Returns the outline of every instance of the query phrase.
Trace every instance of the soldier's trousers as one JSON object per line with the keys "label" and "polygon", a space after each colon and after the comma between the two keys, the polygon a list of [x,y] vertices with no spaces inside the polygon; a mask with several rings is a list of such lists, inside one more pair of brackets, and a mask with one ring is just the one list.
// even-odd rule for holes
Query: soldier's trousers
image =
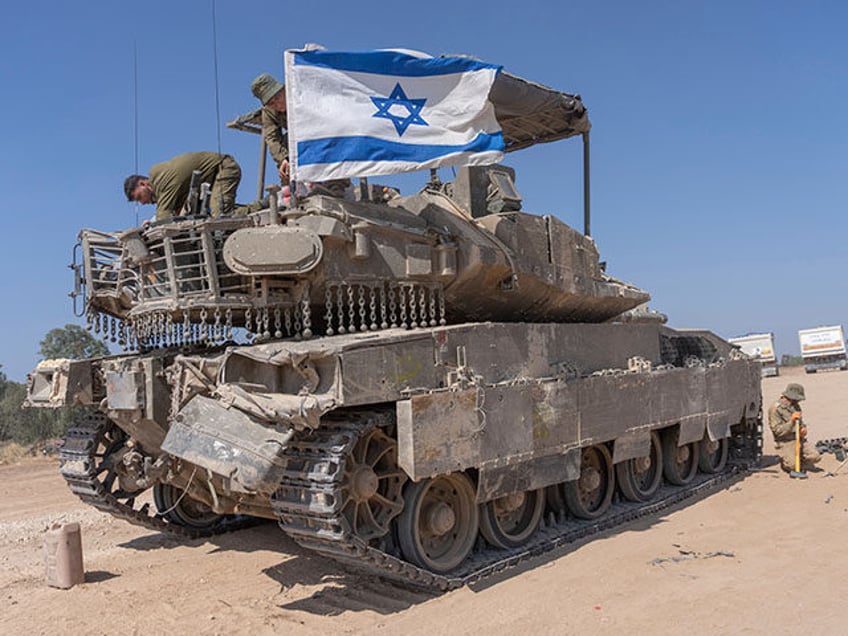
{"label": "soldier's trousers", "polygon": [[[795,442],[793,441],[775,443],[775,447],[780,459],[782,470],[791,471],[795,470]],[[816,450],[815,446],[807,440],[802,440],[800,457],[802,466],[805,464],[814,464],[820,461],[821,457],[820,453]]]}
{"label": "soldier's trousers", "polygon": [[229,155],[225,155],[220,163],[210,194],[210,206],[213,217],[232,214],[235,207],[236,192],[241,178],[241,169],[237,162]]}

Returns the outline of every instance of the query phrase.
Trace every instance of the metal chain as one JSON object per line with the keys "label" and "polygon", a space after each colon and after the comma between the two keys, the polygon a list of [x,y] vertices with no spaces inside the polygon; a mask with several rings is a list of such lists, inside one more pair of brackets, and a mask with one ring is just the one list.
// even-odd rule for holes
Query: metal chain
{"label": "metal chain", "polygon": [[281,330],[281,310],[279,306],[274,309],[274,325],[275,329],[274,336],[275,338],[280,339],[284,336]]}
{"label": "metal chain", "polygon": [[405,329],[408,328],[407,319],[407,311],[405,295],[405,289],[402,285],[398,287],[398,292],[400,311],[400,327]]}
{"label": "metal chain", "polygon": [[200,336],[202,340],[207,340],[208,334],[206,330],[208,325],[207,326],[206,320],[208,315],[206,307],[202,307],[200,311]]}
{"label": "metal chain", "polygon": [[439,325],[446,325],[445,310],[445,300],[444,291],[440,286],[438,289],[439,319]]}
{"label": "metal chain", "polygon": [[289,337],[293,335],[292,330],[292,311],[290,307],[286,306],[284,310],[284,323],[286,334]]}
{"label": "metal chain", "polygon": [[338,329],[338,333],[342,334],[346,333],[344,322],[344,306],[343,297],[342,284],[339,284],[336,290],[337,311],[338,315],[338,321],[339,325]]}
{"label": "metal chain", "polygon": [[301,309],[299,304],[293,307],[293,321],[294,337],[299,340],[302,336],[301,331]]}
{"label": "metal chain", "polygon": [[172,346],[176,342],[175,333],[175,326],[172,314],[169,311],[166,316],[166,332],[167,334],[168,346]]}
{"label": "metal chain", "polygon": [[362,331],[367,331],[368,329],[366,320],[365,299],[365,290],[364,285],[360,284],[359,286],[358,293],[359,319],[360,317],[359,330]]}
{"label": "metal chain", "polygon": [[326,326],[325,331],[328,336],[332,336],[334,332],[332,325],[333,312],[332,309],[332,293],[330,284],[327,284],[325,291],[325,320]]}
{"label": "metal chain", "polygon": [[430,287],[430,326],[434,327],[439,324],[436,318],[436,294],[438,294],[439,288],[437,287]]}
{"label": "metal chain", "polygon": [[380,308],[381,324],[380,326],[383,330],[388,328],[387,316],[386,293],[385,285],[381,284],[380,287]]}
{"label": "metal chain", "polygon": [[306,340],[312,337],[311,322],[311,312],[309,288],[308,283],[304,288],[302,298],[302,308],[303,316],[302,320],[303,324],[303,336]]}
{"label": "metal chain", "polygon": [[354,294],[353,285],[349,284],[347,286],[347,294],[349,317],[348,332],[353,334],[356,330],[355,325],[355,309]]}
{"label": "metal chain", "polygon": [[389,298],[389,312],[390,328],[397,328],[397,307],[395,295],[395,286],[390,286],[388,294]]}
{"label": "metal chain", "polygon": [[423,285],[419,285],[419,304],[420,316],[419,327],[426,327],[428,324],[426,310],[427,305],[426,302],[426,289]]}
{"label": "metal chain", "polygon": [[370,324],[369,326],[370,330],[377,330],[378,327],[376,321],[376,291],[374,287],[370,285],[369,290],[369,298],[370,320]]}
{"label": "metal chain", "polygon": [[164,312],[157,312],[154,316],[154,323],[153,327],[154,331],[155,346],[158,348],[163,346],[164,342]]}
{"label": "metal chain", "polygon": [[416,291],[414,286],[410,286],[408,290],[409,301],[410,307],[410,328],[415,328],[418,326],[417,315],[418,306],[417,302]]}

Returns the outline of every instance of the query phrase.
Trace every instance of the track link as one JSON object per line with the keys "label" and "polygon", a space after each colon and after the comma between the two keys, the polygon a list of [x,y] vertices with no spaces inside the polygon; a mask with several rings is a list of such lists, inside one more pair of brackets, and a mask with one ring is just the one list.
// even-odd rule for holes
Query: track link
{"label": "track link", "polygon": [[170,522],[159,514],[152,511],[149,502],[137,507],[135,498],[143,492],[125,493],[108,488],[110,469],[106,463],[110,458],[98,454],[106,435],[113,431],[119,436],[124,435],[104,414],[92,414],[84,417],[69,429],[59,453],[61,474],[71,491],[85,503],[131,524],[153,530],[166,532],[190,539],[220,534],[256,524],[258,520],[250,517],[240,516],[223,517],[214,527],[206,529],[186,527]]}
{"label": "track link", "polygon": [[586,521],[550,513],[527,544],[511,550],[493,548],[480,538],[472,555],[456,570],[449,575],[439,575],[418,567],[400,558],[398,550],[385,542],[378,547],[366,543],[351,533],[349,524],[340,512],[342,502],[341,483],[346,456],[360,435],[389,418],[378,412],[337,421],[292,441],[286,453],[288,469],[271,502],[281,527],[300,545],[372,574],[413,586],[445,591],[471,584],[536,556],[648,515],[652,515],[689,498],[711,492],[743,474],[759,461],[760,449],[756,440],[762,429],[759,422],[750,422],[748,438],[744,439],[741,452],[736,452],[724,471],[713,475],[700,474],[686,487],[664,486],[651,501],[643,503],[617,502],[601,519]]}

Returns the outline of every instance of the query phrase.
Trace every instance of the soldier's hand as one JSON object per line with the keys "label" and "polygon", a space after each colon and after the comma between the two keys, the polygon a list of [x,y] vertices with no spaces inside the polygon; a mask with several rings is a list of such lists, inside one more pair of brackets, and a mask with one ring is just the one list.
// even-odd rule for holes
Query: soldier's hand
{"label": "soldier's hand", "polygon": [[801,439],[802,438],[806,438],[807,434],[807,428],[805,425],[801,425],[799,431]]}
{"label": "soldier's hand", "polygon": [[794,422],[801,419],[801,412],[797,411],[796,411],[792,413],[791,417],[791,421]]}
{"label": "soldier's hand", "polygon": [[286,158],[279,164],[278,171],[279,175],[283,183],[288,183],[289,179],[289,162]]}

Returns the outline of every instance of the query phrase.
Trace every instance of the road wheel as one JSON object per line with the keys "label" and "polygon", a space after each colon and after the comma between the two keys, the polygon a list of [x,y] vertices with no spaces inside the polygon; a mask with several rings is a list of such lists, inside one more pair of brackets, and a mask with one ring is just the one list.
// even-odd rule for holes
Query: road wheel
{"label": "road wheel", "polygon": [[464,473],[455,473],[426,479],[420,482],[407,484],[404,494],[405,506],[398,519],[398,538],[403,556],[412,563],[435,573],[444,574],[458,567],[470,553],[476,540],[479,526],[479,513],[475,498],[475,491],[471,481]]}
{"label": "road wheel", "polygon": [[707,433],[700,443],[698,465],[701,471],[708,474],[714,474],[720,472],[724,469],[728,458],[729,442],[728,438],[723,438],[715,441],[711,440]]}
{"label": "road wheel", "polygon": [[581,460],[581,470],[580,477],[574,481],[564,482],[563,487],[563,494],[568,508],[575,517],[586,519],[595,519],[603,515],[610,507],[615,486],[615,476],[611,456],[608,449],[603,444],[583,449]]}
{"label": "road wheel", "polygon": [[697,472],[698,467],[699,443],[686,444],[682,446],[678,446],[679,434],[679,428],[673,427],[665,431],[663,435],[663,471],[667,480],[674,485],[687,485],[693,480]]}
{"label": "road wheel", "polygon": [[543,489],[514,493],[480,505],[480,528],[483,535],[490,544],[502,548],[513,548],[524,544],[534,534],[540,523],[544,511],[545,501],[545,493]]}
{"label": "road wheel", "polygon": [[634,502],[644,502],[650,500],[660,487],[663,473],[663,457],[661,439],[655,430],[651,435],[651,444],[649,454],[644,457],[635,458],[621,462],[616,465],[616,475],[620,491],[625,498]]}
{"label": "road wheel", "polygon": [[168,521],[180,526],[206,531],[213,531],[227,516],[216,513],[206,504],[192,498],[182,490],[171,484],[156,484],[153,489],[154,502],[160,515]]}

